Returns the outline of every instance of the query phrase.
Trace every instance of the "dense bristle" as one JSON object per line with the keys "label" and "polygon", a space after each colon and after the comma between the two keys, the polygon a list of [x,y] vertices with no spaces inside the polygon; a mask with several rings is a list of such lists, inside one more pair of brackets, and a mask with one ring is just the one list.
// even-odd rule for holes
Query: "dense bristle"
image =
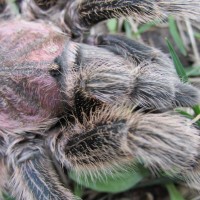
{"label": "dense bristle", "polygon": [[31,0],[24,0],[21,6],[23,16],[32,20],[40,18],[40,19],[51,20],[65,32],[76,34],[77,32],[81,32],[90,27],[101,21],[111,18],[118,18],[124,16],[126,17],[131,16],[137,21],[141,22],[145,22],[157,19],[164,20],[170,15],[185,17],[195,19],[199,18],[200,6],[200,0],[145,0],[141,1],[135,0],[120,0],[116,1],[112,0],[106,1],[91,0],[93,1],[83,0],[78,0],[70,2],[71,1],[67,2],[63,0],[57,1],[51,1],[51,4],[42,4],[45,8],[41,7],[41,4],[36,5],[35,1]]}
{"label": "dense bristle", "polygon": [[122,16],[134,16],[135,20],[141,22],[145,22],[157,19],[164,20],[170,15],[192,18],[194,19],[198,17],[200,9],[200,1],[198,0],[193,1],[187,0],[188,1],[180,0],[174,0],[164,1],[160,0],[156,1],[148,0],[139,1],[135,0],[115,1],[108,1],[100,2],[95,0],[91,1],[85,1],[80,2],[79,8],[80,22],[89,27],[89,26],[93,25],[98,22],[110,18],[118,18]]}
{"label": "dense bristle", "polygon": [[86,117],[82,124],[77,121],[75,125],[73,125],[65,131],[61,135],[54,138],[50,142],[55,145],[52,149],[58,159],[64,166],[69,167],[78,173],[78,176],[88,174],[94,177],[99,177],[102,172],[106,176],[110,171],[119,169],[125,164],[132,163],[132,161],[138,162],[143,164],[153,172],[160,173],[167,170],[169,176],[174,176],[181,179],[184,177],[190,186],[194,187],[198,187],[199,183],[199,173],[195,170],[199,167],[198,160],[199,154],[200,138],[196,129],[190,124],[190,120],[172,113],[156,114],[150,114],[134,113],[130,107],[122,106],[106,107],[99,110],[88,118]]}

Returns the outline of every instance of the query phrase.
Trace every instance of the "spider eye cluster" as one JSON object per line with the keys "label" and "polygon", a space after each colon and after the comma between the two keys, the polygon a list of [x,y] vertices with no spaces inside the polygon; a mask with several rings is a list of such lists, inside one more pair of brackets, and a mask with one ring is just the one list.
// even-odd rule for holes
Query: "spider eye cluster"
{"label": "spider eye cluster", "polygon": [[50,67],[49,72],[52,77],[53,75],[53,77],[58,79],[61,75],[62,71],[62,69],[58,60],[59,59],[55,59],[54,63],[50,65]]}

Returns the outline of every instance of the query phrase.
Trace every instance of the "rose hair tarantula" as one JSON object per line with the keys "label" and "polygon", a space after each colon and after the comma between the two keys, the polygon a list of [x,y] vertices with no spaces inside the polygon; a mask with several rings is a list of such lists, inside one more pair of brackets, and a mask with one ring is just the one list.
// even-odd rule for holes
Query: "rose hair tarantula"
{"label": "rose hair tarantula", "polygon": [[0,132],[1,190],[8,190],[17,200],[71,200],[76,199],[66,187],[62,180],[62,168],[75,170],[78,174],[82,173],[98,174],[100,170],[105,174],[134,162],[139,163],[157,174],[163,171],[188,183],[189,186],[200,190],[200,132],[191,121],[175,113],[172,109],[178,106],[192,106],[200,103],[200,92],[194,87],[179,80],[171,60],[162,52],[121,36],[109,35],[90,36],[86,34],[91,27],[101,21],[114,17],[127,16],[131,15],[141,21],[147,21],[156,18],[164,19],[169,14],[183,15],[193,17],[200,11],[200,0],[55,0],[50,1],[26,0],[17,2],[21,15],[15,16],[7,4],[1,0],[0,5]]}

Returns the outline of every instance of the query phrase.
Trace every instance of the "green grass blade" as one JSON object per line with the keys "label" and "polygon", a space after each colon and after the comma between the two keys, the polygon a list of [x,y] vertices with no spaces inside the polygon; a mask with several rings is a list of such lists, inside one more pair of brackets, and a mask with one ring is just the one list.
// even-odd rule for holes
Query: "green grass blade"
{"label": "green grass blade", "polygon": [[170,200],[184,200],[183,196],[181,194],[176,188],[174,184],[167,184],[166,187],[170,196]]}
{"label": "green grass blade", "polygon": [[11,9],[14,14],[19,14],[19,10],[16,4],[15,0],[7,0],[7,2],[10,6]]}
{"label": "green grass blade", "polygon": [[175,19],[173,19],[175,18],[171,16],[170,18],[169,16],[169,29],[172,36],[177,46],[183,55],[186,56],[187,54],[186,50],[180,35],[179,34]]}
{"label": "green grass blade", "polygon": [[130,23],[127,21],[125,21],[124,24],[125,29],[126,37],[131,38],[132,38],[132,29]]}
{"label": "green grass blade", "polygon": [[75,183],[74,190],[74,192],[73,192],[75,196],[80,197],[80,199],[83,195],[84,190],[83,186],[79,185],[80,184]]}
{"label": "green grass blade", "polygon": [[[182,110],[178,109],[176,109],[177,112],[182,115],[189,119],[193,120],[194,118],[194,116]],[[200,122],[199,120],[196,122],[194,123],[200,127]],[[194,106],[193,111],[195,108]],[[195,111],[194,110],[194,112],[195,112]]]}
{"label": "green grass blade", "polygon": [[107,21],[107,27],[110,33],[116,33],[117,31],[118,22],[117,19],[111,19]]}
{"label": "green grass blade", "polygon": [[196,116],[200,115],[200,106],[198,105],[196,106],[195,107],[194,105],[193,110]]}
{"label": "green grass blade", "polygon": [[138,30],[137,34],[139,35],[147,31],[153,27],[160,23],[160,20],[154,20],[154,21],[147,23],[144,24],[139,27]]}
{"label": "green grass blade", "polygon": [[4,193],[3,194],[3,200],[16,200],[14,198],[9,196],[8,194]]}
{"label": "green grass blade", "polygon": [[184,68],[182,64],[173,47],[169,40],[166,37],[166,40],[168,47],[169,50],[173,61],[178,75],[183,82],[188,82],[188,78]]}
{"label": "green grass blade", "polygon": [[194,34],[195,38],[200,39],[200,33],[196,33]]}
{"label": "green grass blade", "polygon": [[194,76],[192,77],[196,76],[200,76],[200,66],[193,66],[195,67],[191,67],[186,69],[186,73],[188,77],[190,76]]}

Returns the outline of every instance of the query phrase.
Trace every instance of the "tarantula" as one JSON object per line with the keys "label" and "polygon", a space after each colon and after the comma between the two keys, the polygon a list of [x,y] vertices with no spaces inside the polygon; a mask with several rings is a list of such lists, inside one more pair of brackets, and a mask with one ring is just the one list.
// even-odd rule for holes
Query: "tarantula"
{"label": "tarantula", "polygon": [[16,199],[23,200],[50,199],[71,200],[75,198],[62,182],[62,175],[58,174],[58,167],[74,170],[78,173],[89,173],[94,174],[100,171],[108,174],[110,170],[126,166],[133,162],[140,163],[154,172],[166,172],[171,176],[184,180],[192,187],[200,189],[199,159],[200,141],[200,131],[194,126],[190,120],[178,115],[173,109],[178,106],[192,106],[200,103],[200,92],[192,86],[179,80],[171,60],[162,52],[121,36],[111,35],[90,36],[86,34],[90,27],[103,20],[114,17],[131,15],[141,21],[147,21],[156,17],[163,18],[169,14],[186,15],[192,17],[200,11],[200,0],[194,0],[142,0],[69,0],[39,1],[25,0],[17,2],[20,9],[20,16],[13,16],[11,11],[3,0],[0,4],[0,130],[0,146],[1,176],[8,176],[1,185],[2,189],[7,188]]}

